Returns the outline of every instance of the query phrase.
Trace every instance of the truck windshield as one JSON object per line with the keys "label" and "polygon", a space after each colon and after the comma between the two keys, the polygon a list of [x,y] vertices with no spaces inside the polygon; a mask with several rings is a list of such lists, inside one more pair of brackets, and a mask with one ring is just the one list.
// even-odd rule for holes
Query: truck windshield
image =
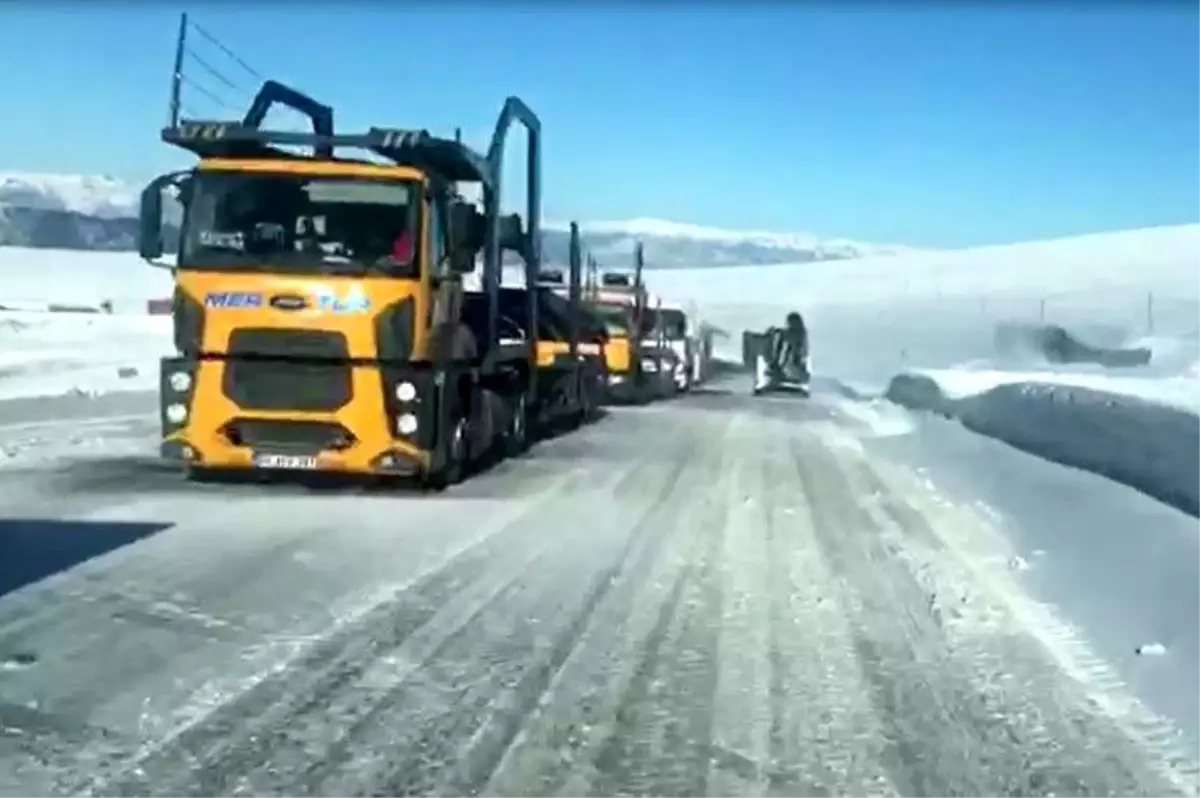
{"label": "truck windshield", "polygon": [[629,309],[626,305],[611,303],[601,303],[593,306],[594,313],[600,318],[610,335],[627,335],[630,328]]}
{"label": "truck windshield", "polygon": [[674,309],[658,309],[647,311],[647,327],[650,335],[655,336],[662,334],[667,340],[677,340],[685,337],[687,328],[686,317],[682,311]]}
{"label": "truck windshield", "polygon": [[314,176],[295,173],[196,171],[184,216],[179,263],[181,269],[257,271],[323,275],[377,273],[400,277],[416,277],[420,274],[416,246],[419,199],[418,183],[406,180]]}

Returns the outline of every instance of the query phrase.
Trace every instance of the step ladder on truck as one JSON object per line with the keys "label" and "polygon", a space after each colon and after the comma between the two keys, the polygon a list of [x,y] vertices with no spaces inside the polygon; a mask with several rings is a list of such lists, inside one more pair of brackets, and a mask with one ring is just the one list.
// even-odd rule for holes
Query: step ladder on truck
{"label": "step ladder on truck", "polygon": [[[458,481],[474,468],[528,448],[537,419],[529,410],[538,394],[536,336],[501,336],[501,254],[508,250],[521,256],[528,286],[534,286],[540,266],[540,120],[524,102],[512,96],[504,104],[486,154],[425,131],[373,127],[361,133],[335,133],[332,108],[276,81],[266,81],[241,120],[182,120],[162,131],[162,140],[197,155],[195,167],[152,180],[141,196],[140,256],[159,266],[163,252],[163,192],[172,186],[184,207],[171,296],[176,355],[161,360],[161,453],[197,478],[219,471],[310,471],[413,478],[437,489]],[[504,140],[516,121],[528,130],[526,217],[501,214]],[[261,125],[276,104],[308,116],[312,132],[270,131]],[[523,331],[539,328],[535,291],[523,291],[508,308]],[[482,297],[468,297],[462,278],[475,271],[481,260]],[[462,198],[460,184],[481,186],[482,209]]]}

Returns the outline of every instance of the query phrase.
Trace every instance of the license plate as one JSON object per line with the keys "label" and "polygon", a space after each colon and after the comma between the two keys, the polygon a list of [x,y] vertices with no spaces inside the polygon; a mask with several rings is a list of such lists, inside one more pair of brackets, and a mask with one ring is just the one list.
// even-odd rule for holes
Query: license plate
{"label": "license plate", "polygon": [[317,458],[313,456],[278,454],[256,454],[253,459],[255,467],[262,468],[297,470],[312,470],[317,468]]}

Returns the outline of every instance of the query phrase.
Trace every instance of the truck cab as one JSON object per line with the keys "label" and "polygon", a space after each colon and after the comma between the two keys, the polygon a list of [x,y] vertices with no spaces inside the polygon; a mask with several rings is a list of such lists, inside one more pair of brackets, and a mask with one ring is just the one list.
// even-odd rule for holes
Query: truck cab
{"label": "truck cab", "polygon": [[[154,264],[164,253],[162,193],[173,186],[183,207],[174,271],[172,306],[176,354],[161,363],[162,454],[196,473],[214,470],[293,469],[421,477],[438,486],[458,480],[469,465],[497,449],[514,450],[525,446],[527,399],[536,384],[534,343],[500,336],[499,283],[501,251],[520,253],[530,275],[538,274],[540,122],[518,98],[507,100],[487,155],[423,131],[374,128],[359,134],[335,133],[332,109],[274,80],[265,82],[243,120],[182,122],[163,131],[162,139],[199,157],[193,169],[156,178],[143,192],[139,251]],[[515,120],[529,131],[528,231],[517,215],[502,217],[499,211],[505,133]],[[260,124],[274,104],[283,104],[310,117],[312,133],[268,132]],[[467,317],[463,278],[483,261],[484,312]],[[463,200],[457,188],[466,181],[482,184],[483,208]],[[537,305],[529,295],[520,323],[535,329]]]}
{"label": "truck cab", "polygon": [[664,370],[669,369],[669,357],[658,338],[648,337],[647,323],[650,318],[647,306],[649,295],[641,281],[639,268],[633,275],[612,271],[600,274],[599,284],[591,287],[585,295],[585,305],[605,326],[607,333],[605,352],[608,374],[608,399],[615,403],[640,403],[662,396],[664,392]]}
{"label": "truck cab", "polygon": [[694,384],[696,369],[696,361],[700,355],[697,335],[687,314],[680,308],[657,301],[647,314],[646,327],[646,337],[670,350],[674,355],[673,369],[670,376],[675,389],[682,393],[688,392]]}

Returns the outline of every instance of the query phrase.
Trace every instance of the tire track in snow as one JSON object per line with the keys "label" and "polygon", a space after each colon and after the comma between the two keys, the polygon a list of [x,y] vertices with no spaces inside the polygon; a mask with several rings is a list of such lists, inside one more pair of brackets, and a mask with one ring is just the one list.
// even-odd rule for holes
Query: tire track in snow
{"label": "tire track in snow", "polygon": [[[324,700],[340,686],[352,681],[377,657],[423,624],[457,593],[525,553],[520,519],[538,511],[536,503],[519,503],[515,517],[501,515],[498,526],[483,526],[483,532],[405,585],[371,589],[370,594],[347,601],[347,614],[317,634],[285,635],[277,641],[266,640],[243,653],[256,670],[253,675],[222,678],[196,687],[193,699],[173,711],[176,725],[145,745],[117,771],[94,774],[79,790],[92,794],[216,794],[227,775],[217,766],[225,755],[234,763],[266,754],[261,742],[292,716],[305,710],[321,712]],[[549,483],[548,490],[567,489],[586,478],[582,473]]]}
{"label": "tire track in snow", "polygon": [[[336,794],[352,788],[364,778],[386,794],[478,794],[495,771],[590,625],[620,574],[637,564],[632,555],[652,556],[657,546],[656,511],[677,493],[691,462],[696,441],[690,438],[667,446],[664,458],[648,458],[613,485],[598,484],[543,512],[542,533],[550,538],[567,518],[573,529],[561,539],[543,568],[527,575],[513,592],[492,603],[440,658],[388,702],[386,715],[380,714],[360,736],[356,751],[368,753],[342,765],[332,777],[318,783],[321,794]],[[406,755],[380,757],[374,740],[396,738],[388,733],[392,717],[422,717],[420,730],[411,735]],[[452,703],[438,700],[461,685]],[[632,497],[629,504],[622,506],[622,496]]]}
{"label": "tire track in snow", "polygon": [[[980,660],[991,660],[995,671],[1043,685],[1046,694],[1053,694],[1063,714],[1056,722],[1073,725],[1073,732],[1054,728],[1055,716],[1048,716],[1043,749],[1047,768],[1055,768],[1072,753],[1060,742],[1073,734],[1091,737],[1091,747],[1107,750],[1108,779],[1161,785],[1162,793],[1200,794],[1200,772],[1195,749],[1185,744],[1179,731],[1137,701],[1112,667],[1092,652],[1080,634],[1056,617],[1051,607],[1033,600],[1018,583],[1013,570],[1017,558],[1007,541],[992,525],[995,518],[972,507],[954,505],[937,494],[933,484],[882,464],[861,460],[853,464],[852,477],[865,497],[894,497],[902,489],[910,502],[900,512],[893,501],[881,501],[878,508],[892,521],[884,529],[937,541],[946,556],[911,560],[913,572],[931,594],[951,598],[946,632],[968,650],[980,649]],[[1037,716],[1037,708],[1028,705],[1015,713],[1022,718]],[[1001,638],[1008,642],[1008,649],[980,647]],[[1015,701],[1031,697],[1036,691],[1013,694]],[[994,691],[994,682],[980,685],[981,692]]]}
{"label": "tire track in snow", "polygon": [[717,666],[716,629],[723,599],[721,585],[716,576],[716,561],[724,520],[719,512],[686,528],[686,565],[679,573],[647,639],[616,713],[611,734],[593,761],[597,772],[590,791],[597,794],[688,795],[703,794],[705,787]]}
{"label": "tire track in snow", "polygon": [[[896,793],[881,765],[883,746],[880,725],[869,702],[839,591],[838,576],[831,568],[816,537],[815,520],[792,460],[793,429],[767,423],[760,434],[762,488],[758,494],[766,500],[758,527],[764,530],[768,546],[771,644],[773,718],[768,793],[772,795],[820,794],[891,795]],[[830,485],[829,490],[847,492],[849,485]],[[854,535],[854,529],[844,529],[843,534]]]}
{"label": "tire track in snow", "polygon": [[1161,794],[1178,793],[1178,787],[1158,775],[1147,750],[1140,749],[1088,700],[1083,690],[1062,672],[1031,635],[973,584],[968,573],[953,573],[952,558],[924,513],[898,511],[891,492],[873,493],[846,464],[864,462],[850,447],[821,446],[821,438],[810,433],[793,439],[795,463],[805,485],[820,546],[841,582],[860,664],[885,733],[884,759],[893,782],[903,794]]}
{"label": "tire track in snow", "polygon": [[[725,471],[723,453],[727,438],[724,418],[704,420],[697,413],[691,417],[699,425],[697,451],[670,494],[665,494],[644,520],[627,568],[621,570],[576,646],[546,690],[525,727],[517,734],[482,793],[490,794],[560,795],[603,793],[606,785],[639,781],[643,783],[694,782],[694,777],[656,756],[653,749],[666,740],[661,725],[631,713],[631,696],[646,695],[672,622],[689,593],[687,578],[692,571],[697,535],[703,540],[705,526],[722,523],[725,505],[721,479]],[[697,758],[697,731],[702,729],[707,697],[702,688],[683,718],[692,718],[691,728],[668,738],[672,749],[683,756],[683,770]],[[704,663],[692,662],[680,681],[703,685],[707,679]],[[637,736],[622,743],[619,735],[632,727]],[[668,772],[654,771],[656,764]]]}
{"label": "tire track in snow", "polygon": [[[544,497],[494,535],[466,551],[360,621],[323,640],[280,673],[228,701],[160,749],[140,758],[125,777],[104,786],[103,793],[175,794],[278,791],[313,791],[316,785],[351,773],[355,783],[386,780],[394,762],[361,759],[375,752],[388,759],[395,750],[395,717],[424,718],[399,735],[413,737],[411,749],[428,763],[441,743],[460,744],[467,716],[496,697],[497,686],[489,681],[491,667],[505,662],[507,657],[488,655],[489,643],[501,650],[510,636],[496,637],[523,615],[511,603],[526,601],[526,610],[554,608],[551,599],[578,594],[579,578],[596,574],[596,563],[575,557],[586,569],[571,582],[555,581],[556,596],[531,593],[524,584],[532,574],[557,574],[553,554],[580,543],[588,552],[587,535],[627,531],[629,516],[597,513],[580,530],[563,529],[563,522],[577,514],[579,506],[625,492],[642,493],[641,482],[656,461],[643,459],[607,473],[578,473],[562,490],[562,497]],[[669,453],[691,445],[691,437],[674,427],[659,441]],[[449,777],[458,749],[442,758],[439,778]],[[445,701],[445,689],[464,690],[476,697]],[[549,557],[546,567],[530,571],[530,565]],[[688,457],[686,450],[676,458],[683,465]],[[456,673],[451,666],[456,662],[465,669]]]}

